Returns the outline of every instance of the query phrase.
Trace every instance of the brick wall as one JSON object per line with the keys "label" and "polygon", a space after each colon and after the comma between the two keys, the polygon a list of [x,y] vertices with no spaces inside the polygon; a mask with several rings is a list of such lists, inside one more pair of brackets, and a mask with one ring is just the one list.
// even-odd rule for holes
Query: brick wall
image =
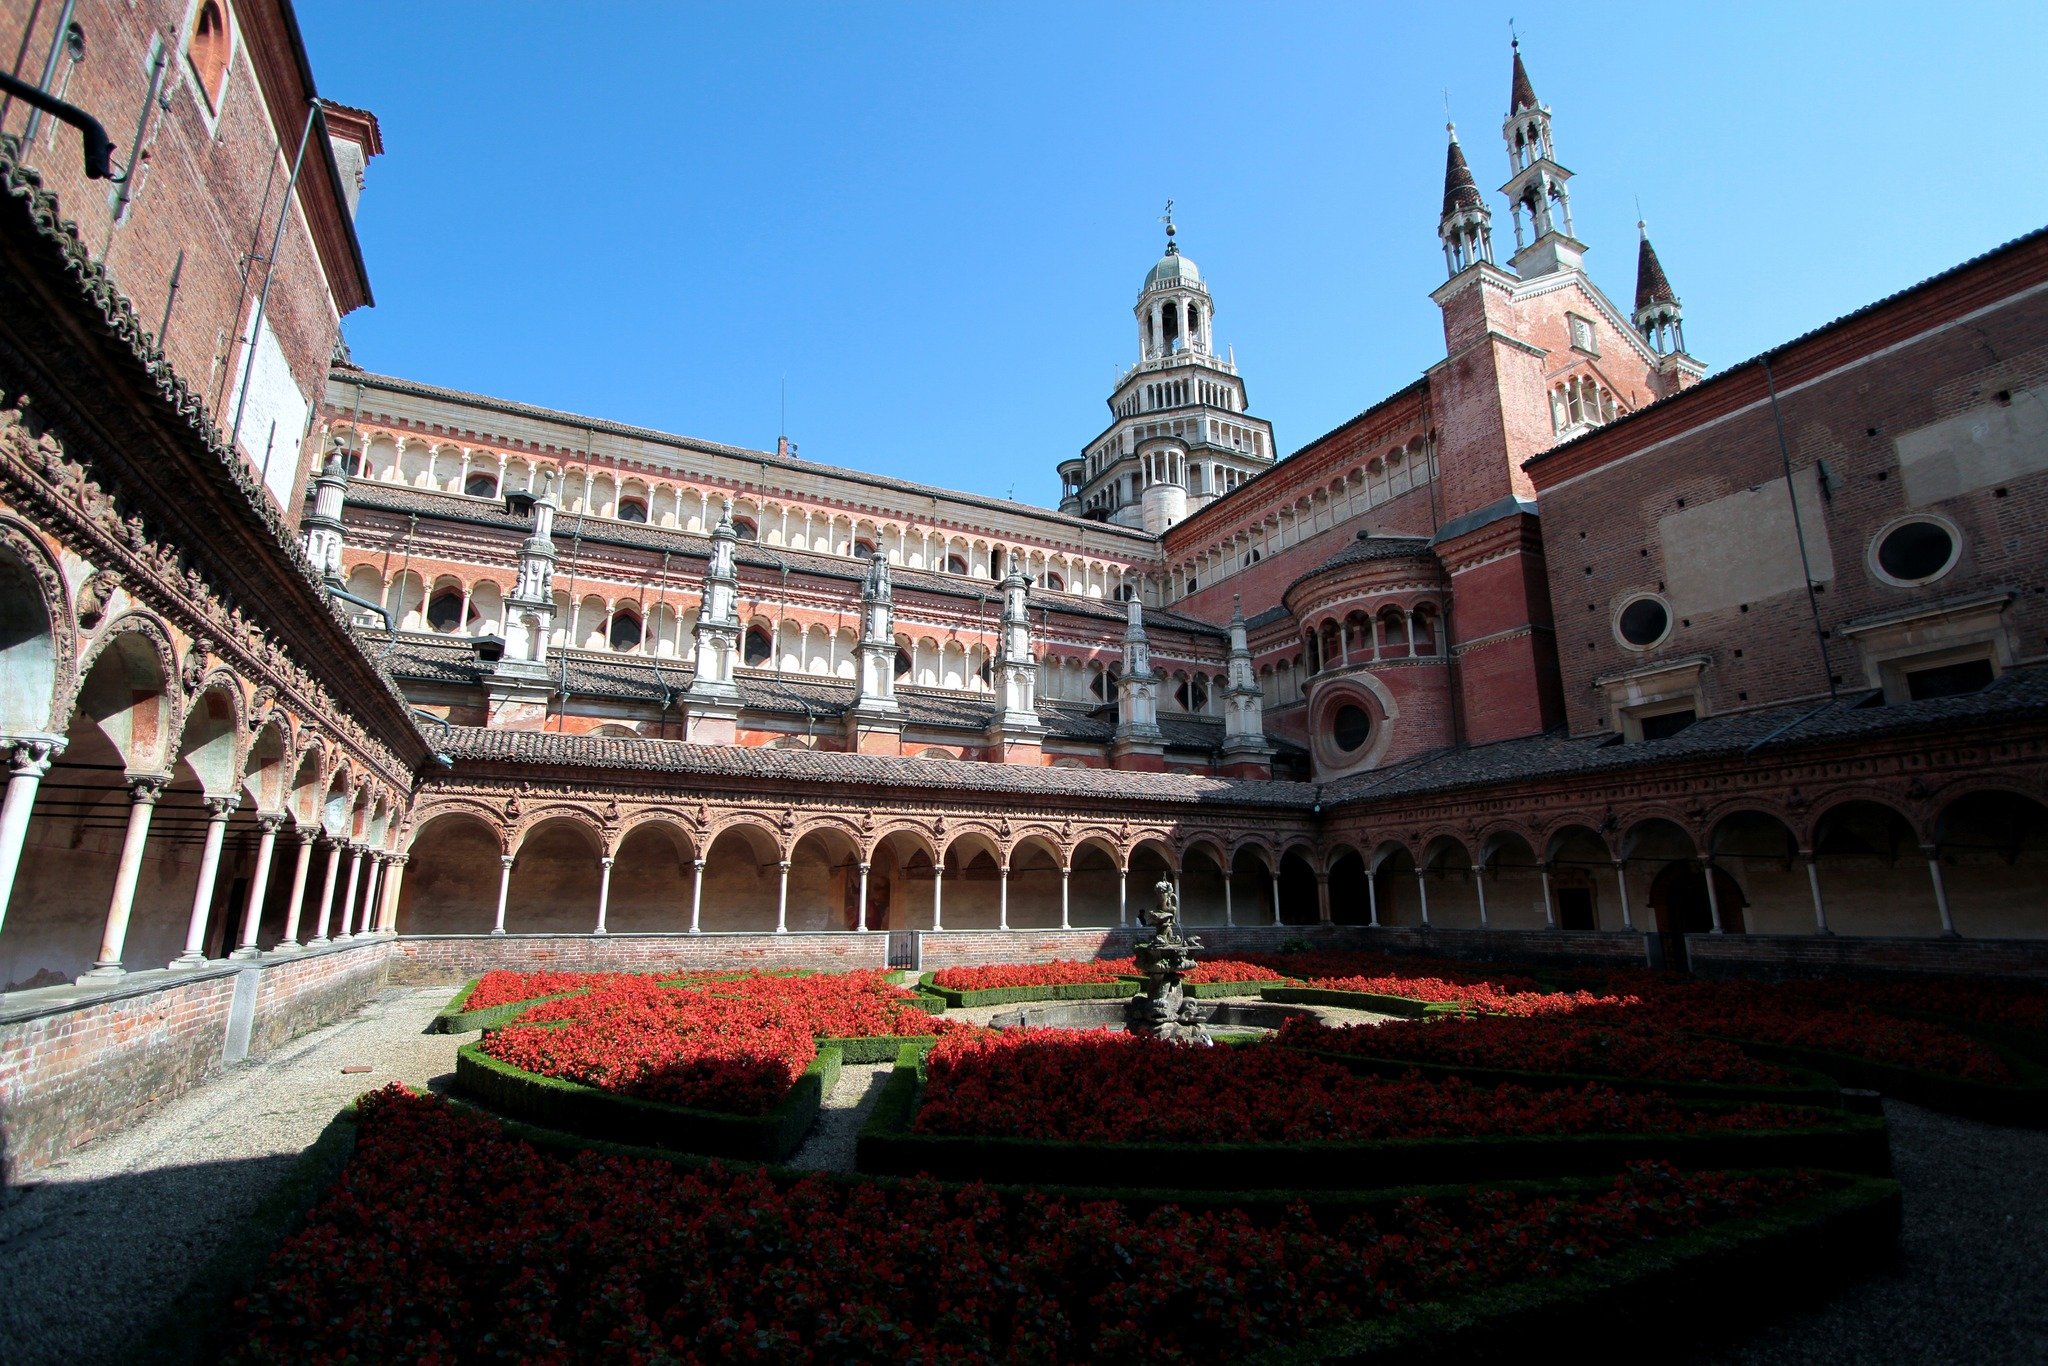
{"label": "brick wall", "polygon": [[152,973],[119,989],[80,1000],[72,992],[25,993],[16,1000],[47,993],[50,1003],[19,1005],[0,1012],[0,1170],[9,1181],[47,1166],[86,1142],[130,1125],[222,1070],[239,978],[254,977],[254,1015],[250,1023],[249,1052],[258,1054],[353,1011],[381,987],[390,941],[377,941],[248,965],[222,964],[187,974]]}
{"label": "brick wall", "polygon": [[1772,977],[1956,975],[2006,976],[2048,980],[2048,941],[1923,938],[1874,938],[1799,936],[1688,934],[1686,944],[1691,969],[1700,977]]}
{"label": "brick wall", "polygon": [[838,932],[817,934],[711,934],[695,937],[671,935],[463,935],[404,939],[394,945],[389,967],[390,981],[405,985],[457,984],[491,970],[629,972],[705,969],[806,968],[829,971],[884,968],[887,964],[887,934]]}

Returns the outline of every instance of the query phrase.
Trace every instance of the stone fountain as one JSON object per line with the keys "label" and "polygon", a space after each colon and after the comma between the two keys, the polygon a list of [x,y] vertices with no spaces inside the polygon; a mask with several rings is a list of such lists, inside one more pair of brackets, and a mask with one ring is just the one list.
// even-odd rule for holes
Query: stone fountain
{"label": "stone fountain", "polygon": [[1124,1008],[1127,1032],[1193,1044],[1210,1045],[1213,1041],[1205,1026],[1208,1014],[1184,995],[1184,977],[1196,965],[1191,953],[1204,946],[1198,938],[1183,935],[1178,927],[1179,908],[1177,895],[1170,881],[1157,882],[1158,907],[1140,913],[1144,924],[1152,930],[1151,937],[1134,945],[1134,956],[1145,985],[1143,994],[1131,997]]}

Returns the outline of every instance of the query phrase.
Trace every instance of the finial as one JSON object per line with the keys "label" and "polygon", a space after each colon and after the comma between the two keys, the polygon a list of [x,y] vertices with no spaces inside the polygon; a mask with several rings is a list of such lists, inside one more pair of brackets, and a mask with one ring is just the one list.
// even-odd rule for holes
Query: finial
{"label": "finial", "polygon": [[1508,21],[1511,34],[1511,49],[1518,53],[1519,47],[1519,39],[1515,29],[1513,17],[1511,15]]}
{"label": "finial", "polygon": [[1458,141],[1455,122],[1446,122],[1446,128],[1450,142],[1456,144]]}
{"label": "finial", "polygon": [[1647,241],[1646,221],[1639,217],[1637,225],[1639,230],[1639,236],[1641,240]]}
{"label": "finial", "polygon": [[1160,220],[1164,223],[1167,237],[1167,243],[1166,250],[1168,254],[1177,254],[1177,245],[1175,241],[1176,230],[1172,216],[1174,201],[1170,197],[1165,203],[1165,211]]}

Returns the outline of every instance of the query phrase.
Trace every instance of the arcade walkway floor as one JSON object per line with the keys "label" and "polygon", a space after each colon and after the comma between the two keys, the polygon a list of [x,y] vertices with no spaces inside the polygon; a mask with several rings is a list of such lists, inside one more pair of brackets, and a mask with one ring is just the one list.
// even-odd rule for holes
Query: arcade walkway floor
{"label": "arcade walkway floor", "polygon": [[[452,1075],[455,1049],[467,1039],[421,1033],[449,990],[389,989],[354,1016],[227,1074],[172,1104],[136,1128],[89,1146],[3,1197],[0,1227],[0,1356],[13,1365],[135,1361],[133,1344],[346,1101],[361,1090],[395,1080],[427,1086]],[[2048,1361],[2048,1132],[1992,1127],[1892,1103],[1895,1164],[1907,1196],[1903,1252],[1898,1268],[1841,1292],[1817,1309],[1783,1318],[1739,1340],[1706,1346],[1689,1361],[1746,1366],[1854,1361],[2003,1363]],[[863,1105],[875,1095],[882,1068],[848,1068],[830,1100],[831,1112],[797,1161],[829,1168],[847,1162]]]}

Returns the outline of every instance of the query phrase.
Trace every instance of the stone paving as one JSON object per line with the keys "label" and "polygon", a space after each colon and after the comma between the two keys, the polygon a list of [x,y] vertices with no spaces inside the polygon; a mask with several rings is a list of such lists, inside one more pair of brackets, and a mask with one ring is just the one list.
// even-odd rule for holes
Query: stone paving
{"label": "stone paving", "polygon": [[[232,1069],[128,1131],[88,1146],[6,1195],[0,1221],[0,1356],[11,1366],[134,1361],[132,1346],[349,1098],[392,1080],[437,1087],[452,1077],[455,1050],[469,1038],[422,1033],[450,989],[389,989],[355,1015],[261,1059]],[[1785,1317],[1735,1341],[1704,1343],[1684,1361],[1735,1366],[1853,1361],[2002,1363],[2048,1361],[2048,1133],[1980,1124],[1890,1104],[1897,1172],[1906,1190],[1905,1231],[1898,1268],[1859,1283],[1812,1310]],[[844,1068],[820,1124],[794,1162],[815,1169],[849,1169],[855,1136],[889,1069],[878,1065]]]}

